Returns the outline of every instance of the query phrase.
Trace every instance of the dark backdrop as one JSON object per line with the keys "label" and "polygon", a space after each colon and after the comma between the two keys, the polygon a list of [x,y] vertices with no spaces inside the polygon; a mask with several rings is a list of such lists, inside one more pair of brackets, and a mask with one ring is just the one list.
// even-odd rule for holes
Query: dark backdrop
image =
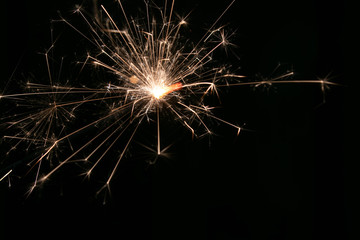
{"label": "dark backdrop", "polygon": [[[0,239],[7,239],[16,236],[51,238],[61,235],[67,238],[96,236],[107,236],[118,239],[333,239],[359,239],[359,232],[355,221],[358,217],[356,192],[358,188],[355,164],[358,158],[356,154],[356,94],[357,80],[355,55],[357,43],[355,33],[357,24],[352,5],[345,1],[317,1],[313,0],[285,1],[244,1],[238,0],[220,21],[220,25],[227,24],[227,29],[236,33],[230,40],[237,46],[215,56],[221,62],[232,66],[238,73],[248,75],[254,79],[269,75],[281,63],[280,71],[295,69],[294,79],[314,79],[330,76],[330,80],[341,85],[331,87],[325,93],[326,102],[322,104],[323,94],[319,85],[279,85],[269,90],[254,89],[250,87],[232,88],[221,91],[223,108],[219,113],[223,119],[240,124],[246,123],[246,128],[252,131],[243,131],[236,139],[236,133],[226,127],[214,125],[217,136],[211,138],[210,145],[208,138],[192,141],[190,135],[179,134],[169,126],[171,134],[182,137],[172,149],[172,158],[161,159],[154,165],[148,166],[142,158],[128,159],[121,164],[111,188],[112,195],[103,206],[102,198],[94,196],[102,179],[83,180],[70,170],[59,174],[64,174],[26,198],[23,186],[30,182],[19,181],[9,189],[7,180],[0,182]],[[3,35],[6,39],[4,61],[7,65],[7,72],[3,71],[3,83],[7,80],[14,70],[25,75],[40,66],[45,67],[45,60],[33,53],[42,52],[50,46],[50,19],[57,19],[60,11],[63,16],[68,16],[75,3],[71,1],[6,1]],[[189,20],[190,37],[199,38],[199,31],[210,27],[230,1],[177,1],[174,10],[181,15],[193,10]],[[84,53],[73,40],[81,37],[68,28],[54,25],[54,31],[61,36],[59,40],[58,54],[70,58],[76,53],[80,59]],[[124,0],[124,6],[133,12],[142,6]]]}

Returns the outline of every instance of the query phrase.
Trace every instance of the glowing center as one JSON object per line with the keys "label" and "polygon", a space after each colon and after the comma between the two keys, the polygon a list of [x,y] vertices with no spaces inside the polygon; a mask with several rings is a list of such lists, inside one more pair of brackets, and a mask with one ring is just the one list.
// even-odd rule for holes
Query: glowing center
{"label": "glowing center", "polygon": [[182,88],[182,84],[179,82],[174,84],[173,84],[169,86],[161,86],[157,85],[153,87],[150,91],[153,97],[157,99],[160,99],[170,93],[174,91],[176,91]]}
{"label": "glowing center", "polygon": [[151,94],[157,99],[159,99],[166,95],[168,90],[167,87],[158,86],[154,86],[151,90]]}

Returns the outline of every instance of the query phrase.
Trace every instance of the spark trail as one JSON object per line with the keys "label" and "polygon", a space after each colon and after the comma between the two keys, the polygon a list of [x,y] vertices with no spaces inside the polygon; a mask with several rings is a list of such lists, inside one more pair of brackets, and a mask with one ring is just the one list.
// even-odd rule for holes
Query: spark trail
{"label": "spark trail", "polygon": [[[213,115],[211,106],[205,105],[204,98],[210,95],[220,98],[217,88],[224,87],[253,85],[254,86],[291,83],[309,83],[324,86],[332,83],[326,80],[288,80],[293,71],[273,78],[251,81],[244,76],[233,73],[224,66],[212,67],[213,63],[212,54],[221,47],[230,44],[222,27],[217,26],[220,19],[229,9],[235,1],[230,2],[211,26],[199,40],[193,44],[182,33],[182,29],[187,23],[187,18],[174,17],[175,0],[165,2],[164,8],[152,7],[149,3],[145,3],[146,13],[145,20],[129,18],[122,1],[118,0],[119,11],[115,14],[103,5],[95,8],[97,12],[92,15],[86,13],[82,6],[77,6],[74,12],[88,28],[83,29],[62,16],[57,22],[64,23],[92,47],[81,64],[81,73],[88,68],[96,71],[100,68],[111,75],[111,80],[100,78],[93,79],[98,87],[75,86],[63,85],[56,82],[55,72],[49,60],[49,54],[53,46],[44,54],[49,84],[30,82],[26,84],[26,92],[1,94],[1,100],[14,101],[24,106],[18,108],[21,112],[2,119],[8,131],[16,133],[3,136],[14,145],[8,154],[26,144],[27,152],[34,148],[40,152],[29,164],[32,168],[37,167],[36,176],[31,191],[39,184],[48,179],[64,165],[80,158],[93,164],[85,174],[88,178],[108,153],[116,147],[122,149],[118,158],[113,165],[103,187],[99,190],[109,189],[110,182],[139,130],[139,126],[145,122],[156,122],[156,130],[155,159],[160,155],[164,154],[168,147],[161,149],[161,113],[165,112],[172,117],[174,124],[181,125],[195,137],[211,133],[211,127],[205,122],[210,119],[221,122],[234,129],[239,135],[241,127]],[[72,153],[57,162],[59,163],[44,175],[40,176],[43,161],[51,158],[61,146],[66,146]],[[94,131],[93,136],[85,138],[81,144],[74,144],[73,138],[89,131]],[[95,113],[85,122],[77,115],[82,111]],[[0,177],[1,181],[14,171],[10,170]],[[215,41],[208,41],[214,37]],[[150,145],[146,149],[153,149]],[[160,19],[155,18],[160,15]]]}

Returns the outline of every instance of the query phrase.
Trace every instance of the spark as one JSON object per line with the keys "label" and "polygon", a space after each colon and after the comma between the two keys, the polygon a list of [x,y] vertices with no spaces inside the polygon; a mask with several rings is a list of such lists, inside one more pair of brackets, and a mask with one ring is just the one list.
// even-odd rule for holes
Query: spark
{"label": "spark", "polygon": [[7,173],[0,178],[0,182],[10,174],[13,170],[11,168]]}
{"label": "spark", "polygon": [[[176,19],[174,12],[175,0],[172,0],[168,10],[167,0],[163,9],[159,8],[161,16],[159,23],[152,15],[150,5],[146,2],[146,22],[129,18],[121,1],[117,0],[123,17],[115,15],[104,5],[92,16],[87,14],[81,6],[77,6],[73,13],[87,25],[87,30],[83,30],[62,16],[56,22],[64,23],[91,46],[84,61],[80,61],[80,75],[88,68],[97,71],[102,70],[111,75],[110,79],[94,78],[96,87],[62,85],[56,76],[49,56],[55,48],[54,42],[44,55],[49,85],[29,81],[26,85],[27,92],[1,94],[0,99],[19,102],[24,106],[18,110],[33,110],[23,112],[7,122],[7,130],[20,130],[13,135],[9,134],[4,137],[15,142],[13,148],[29,143],[28,148],[42,149],[31,163],[31,168],[38,167],[31,192],[40,182],[47,180],[64,165],[70,162],[81,153],[85,155],[84,162],[91,162],[92,166],[83,174],[89,177],[110,151],[120,146],[121,152],[111,168],[103,186],[98,193],[108,188],[121,162],[144,121],[156,122],[156,134],[155,159],[164,154],[169,147],[162,148],[161,129],[162,113],[167,112],[175,122],[191,133],[192,138],[213,133],[207,122],[208,119],[216,120],[234,129],[238,136],[245,125],[240,126],[217,117],[212,112],[213,107],[204,104],[205,97],[215,95],[220,100],[218,88],[234,86],[269,86],[273,84],[298,83],[311,83],[320,84],[324,92],[325,86],[333,84],[325,79],[321,80],[287,80],[294,75],[292,71],[275,77],[253,81],[244,76],[229,72],[225,66],[210,67],[214,52],[222,46],[227,47],[232,45],[228,38],[232,35],[225,32],[224,27],[217,27],[220,20],[233,4],[235,0],[226,6],[220,15],[202,37],[192,45],[183,40],[182,28],[188,24],[187,17]],[[42,162],[58,149],[67,147],[72,152],[66,156],[54,167],[44,175],[40,177],[40,170],[43,166]],[[76,143],[72,139],[77,135],[92,131],[94,135]],[[91,111],[90,117],[83,120],[81,112]],[[0,181],[10,174],[11,170],[2,177]],[[119,25],[122,21],[126,25]],[[151,146],[144,147],[150,150]],[[63,64],[61,60],[60,70]]]}

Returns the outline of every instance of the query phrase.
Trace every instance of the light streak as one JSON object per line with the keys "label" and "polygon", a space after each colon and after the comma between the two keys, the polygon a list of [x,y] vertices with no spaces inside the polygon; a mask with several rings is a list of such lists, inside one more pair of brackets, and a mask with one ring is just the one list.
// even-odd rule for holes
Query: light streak
{"label": "light streak", "polygon": [[10,174],[13,170],[11,168],[7,173],[0,178],[0,182]]}
{"label": "light streak", "polygon": [[[104,189],[108,189],[121,161],[139,130],[140,125],[146,120],[156,122],[156,134],[155,159],[164,154],[168,147],[161,149],[161,112],[166,112],[172,115],[172,120],[190,132],[193,138],[202,134],[213,134],[205,119],[213,119],[235,129],[238,135],[243,128],[213,115],[211,108],[204,104],[204,98],[213,94],[220,98],[218,88],[223,87],[252,85],[256,87],[264,85],[295,83],[303,83],[320,84],[323,92],[326,85],[334,84],[326,80],[287,80],[295,73],[291,72],[271,78],[252,81],[242,75],[231,73],[225,66],[209,67],[213,53],[221,47],[230,44],[222,26],[216,28],[221,18],[235,2],[234,0],[223,9],[225,9],[201,38],[193,46],[183,39],[181,28],[187,24],[187,18],[176,19],[174,14],[175,0],[172,0],[169,9],[167,0],[163,9],[158,9],[162,17],[159,22],[151,15],[150,6],[146,3],[146,22],[129,18],[121,1],[117,0],[124,18],[112,14],[104,5],[93,16],[88,16],[80,5],[74,12],[87,26],[87,30],[81,29],[63,17],[57,21],[64,23],[77,34],[91,45],[91,49],[81,67],[80,74],[88,67],[96,71],[100,68],[112,75],[111,80],[100,78],[93,79],[98,87],[76,86],[69,86],[58,84],[48,54],[54,49],[54,43],[44,55],[49,84],[28,82],[26,86],[27,92],[1,94],[0,99],[18,102],[35,112],[23,112],[6,121],[7,128],[17,133],[4,136],[9,140],[16,141],[9,153],[27,143],[27,149],[42,149],[31,163],[31,169],[37,166],[36,176],[31,191],[39,184],[48,179],[64,165],[70,162],[81,153],[86,156],[83,162],[92,162],[92,166],[84,173],[88,178],[114,146],[122,146],[122,150],[109,175],[99,193]],[[67,146],[71,149],[71,154],[66,156],[54,167],[44,175],[40,176],[41,163],[59,148]],[[71,140],[76,136],[99,126],[100,130],[80,143]],[[93,114],[85,123],[79,113],[90,110]],[[219,33],[221,40],[209,41]],[[0,180],[12,173],[11,169]],[[118,24],[125,19],[125,25]],[[145,149],[152,149],[150,145]]]}

